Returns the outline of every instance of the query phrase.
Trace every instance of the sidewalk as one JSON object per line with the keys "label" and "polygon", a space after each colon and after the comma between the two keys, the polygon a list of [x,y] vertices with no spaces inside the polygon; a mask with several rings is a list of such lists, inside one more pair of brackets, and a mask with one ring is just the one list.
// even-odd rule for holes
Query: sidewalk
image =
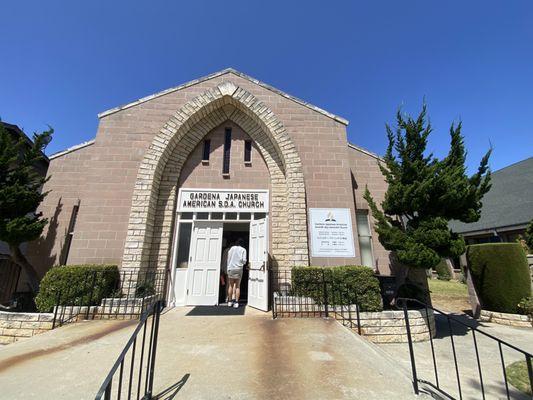
{"label": "sidewalk", "polygon": [[[459,379],[464,399],[480,399],[482,395],[479,382],[479,373],[472,333],[463,328],[458,324],[453,324],[454,342],[456,350],[459,373]],[[486,399],[501,399],[506,398],[506,392],[501,363],[499,348],[497,342],[477,333],[476,338],[478,347]],[[436,316],[437,334],[433,341],[435,350],[440,387],[454,397],[459,398],[458,386],[448,325],[443,316]],[[481,323],[463,314],[455,314],[456,317],[477,328],[533,354],[533,329],[527,328],[517,328],[489,323]],[[432,357],[430,341],[414,343],[414,351],[419,379],[436,382]],[[411,372],[408,344],[401,344],[383,344],[379,345],[381,349]],[[503,346],[503,352],[505,365],[525,358],[519,353]],[[518,391],[509,384],[510,395],[511,399],[529,399],[530,397]]]}
{"label": "sidewalk", "polygon": [[[332,319],[284,319],[272,320],[271,315],[248,308],[235,310],[224,307],[174,308],[161,314],[154,391],[160,399],[416,399],[408,375],[380,351]],[[130,335],[137,321],[90,321],[67,326],[0,349],[0,376],[1,398],[18,399],[92,399]]]}
{"label": "sidewalk", "polygon": [[160,393],[163,399],[376,399],[416,399],[409,378],[398,371],[398,367],[365,341],[332,319],[282,319],[272,320],[270,315],[247,308],[245,315],[224,315],[223,309],[216,315],[209,316],[207,312],[198,312],[190,308],[173,309],[161,317],[160,339],[156,368],[157,379],[154,393]]}
{"label": "sidewalk", "polygon": [[128,321],[86,321],[62,327],[33,337],[29,339],[0,347],[0,399],[93,399],[99,387],[125,344],[138,321],[130,320]]}

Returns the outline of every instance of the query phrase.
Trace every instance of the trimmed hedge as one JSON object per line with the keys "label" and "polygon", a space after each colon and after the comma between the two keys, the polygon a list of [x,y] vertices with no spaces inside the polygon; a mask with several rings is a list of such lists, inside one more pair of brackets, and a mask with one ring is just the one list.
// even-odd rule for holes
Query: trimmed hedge
{"label": "trimmed hedge", "polygon": [[40,290],[35,300],[38,310],[42,312],[51,312],[56,304],[59,296],[60,301],[60,305],[99,305],[102,299],[107,297],[111,297],[119,285],[119,271],[117,265],[70,265],[68,266],[58,266],[54,267],[47,272],[40,284]]}
{"label": "trimmed hedge", "polygon": [[466,255],[468,266],[472,274],[473,281],[483,309],[499,312],[510,313],[517,313],[519,301],[531,295],[531,287],[529,269],[525,252],[518,243],[488,243],[486,244],[472,245],[467,247]]}
{"label": "trimmed hedge", "polygon": [[439,263],[435,268],[437,275],[437,279],[441,280],[450,281],[452,277],[449,268],[445,259],[442,259]]}
{"label": "trimmed hedge", "polygon": [[325,300],[324,288],[326,288],[327,294],[327,302],[331,305],[338,305],[359,304],[361,311],[379,311],[383,310],[379,282],[371,268],[360,266],[339,266],[335,267],[296,267],[291,270],[293,295],[311,297],[318,304],[323,304]]}

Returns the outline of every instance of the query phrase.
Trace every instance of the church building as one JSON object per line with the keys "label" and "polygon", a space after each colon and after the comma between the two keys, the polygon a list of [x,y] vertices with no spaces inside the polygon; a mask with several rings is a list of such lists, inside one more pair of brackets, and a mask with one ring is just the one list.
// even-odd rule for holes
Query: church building
{"label": "church building", "polygon": [[378,166],[379,157],[347,141],[347,120],[290,95],[233,69],[226,69],[100,113],[98,130],[94,139],[50,156],[49,179],[44,188],[48,193],[39,210],[49,221],[41,239],[31,245],[30,260],[43,274],[55,264],[117,264],[123,271],[151,270],[168,271],[168,302],[175,305],[211,305],[219,303],[219,285],[222,251],[228,244],[241,237],[246,243],[250,268],[247,285],[247,304],[263,310],[268,308],[268,270],[289,270],[295,266],[367,265],[383,275],[390,275],[389,254],[379,243],[363,194],[367,185],[378,203],[383,200],[386,184]]}

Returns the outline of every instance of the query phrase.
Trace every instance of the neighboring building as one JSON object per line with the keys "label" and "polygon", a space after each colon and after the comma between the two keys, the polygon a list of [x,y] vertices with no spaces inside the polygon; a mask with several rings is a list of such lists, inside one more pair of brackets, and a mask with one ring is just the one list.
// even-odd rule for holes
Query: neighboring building
{"label": "neighboring building", "polygon": [[456,221],[450,222],[450,228],[454,231],[463,235],[468,244],[473,244],[491,242],[515,242],[519,235],[523,235],[528,224],[533,218],[533,156],[492,173],[491,181],[492,187],[482,200],[483,205],[479,221],[467,224]]}
{"label": "neighboring building", "polygon": [[[0,241],[0,303],[2,303],[10,300],[12,295],[17,289],[23,291],[28,289],[24,286],[25,281],[25,277],[21,275],[21,267],[11,261],[9,254],[9,249],[6,243]],[[16,125],[3,122],[0,122],[10,135],[13,141],[17,142],[22,138],[29,148],[33,144],[31,139]],[[49,159],[43,153],[43,157],[35,166],[36,171],[42,176],[46,176],[49,163]],[[22,251],[26,254],[26,245],[22,245]]]}
{"label": "neighboring building", "polygon": [[51,156],[48,181],[44,190],[50,191],[40,209],[50,221],[41,240],[32,247],[32,262],[38,265],[42,274],[54,264],[116,263],[124,270],[158,269],[170,271],[170,302],[176,304],[216,304],[222,245],[238,235],[247,239],[251,266],[249,300],[252,305],[264,309],[268,275],[263,266],[268,262],[272,268],[288,270],[294,266],[364,264],[374,267],[382,274],[391,274],[389,255],[378,241],[362,195],[367,185],[378,202],[383,200],[386,184],[378,166],[377,156],[347,142],[346,128],[348,121],[232,69],[227,69],[101,113],[96,139]]}

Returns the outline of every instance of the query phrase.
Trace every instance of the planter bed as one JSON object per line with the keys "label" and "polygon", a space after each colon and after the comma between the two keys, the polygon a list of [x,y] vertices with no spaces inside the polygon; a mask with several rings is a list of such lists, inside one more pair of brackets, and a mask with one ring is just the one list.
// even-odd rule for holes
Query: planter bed
{"label": "planter bed", "polygon": [[[366,339],[375,343],[398,343],[407,342],[405,318],[403,310],[387,310],[378,312],[360,312],[359,316],[361,328],[361,333]],[[295,296],[275,296],[273,305],[275,315],[282,318],[307,317],[325,317],[325,306],[316,304],[311,298]],[[408,316],[413,341],[425,341],[430,339],[430,331],[435,337],[435,319],[431,309],[426,315],[426,310],[408,310]],[[328,315],[335,318],[358,333],[356,305],[344,306],[338,306],[328,305]]]}

